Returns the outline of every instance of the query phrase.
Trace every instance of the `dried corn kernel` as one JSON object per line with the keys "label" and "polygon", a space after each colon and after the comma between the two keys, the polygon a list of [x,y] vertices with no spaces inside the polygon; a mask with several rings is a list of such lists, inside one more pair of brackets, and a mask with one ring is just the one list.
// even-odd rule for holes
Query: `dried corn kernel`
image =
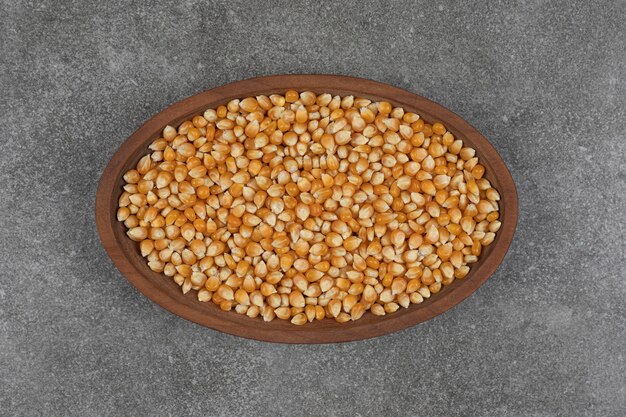
{"label": "dried corn kernel", "polygon": [[474,149],[465,145],[439,122],[427,124],[417,115],[385,102],[291,90],[284,94],[237,99],[181,123],[179,127],[166,126],[134,168],[126,172],[117,215],[152,270],[173,278],[185,293],[196,289],[199,302],[214,302],[220,309],[272,321],[275,317],[299,325],[328,317],[342,323],[361,318],[368,311],[375,315],[384,315],[420,303],[459,279],[464,279],[501,227],[499,216],[500,193],[492,187]]}

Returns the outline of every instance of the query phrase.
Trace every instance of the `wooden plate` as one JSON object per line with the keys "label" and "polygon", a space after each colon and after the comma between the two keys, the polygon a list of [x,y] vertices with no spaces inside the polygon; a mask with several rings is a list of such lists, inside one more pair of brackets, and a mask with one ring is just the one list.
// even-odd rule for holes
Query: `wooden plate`
{"label": "wooden plate", "polygon": [[[170,106],[150,119],[125,141],[111,159],[101,177],[96,198],[96,221],[102,243],[114,263],[124,276],[143,294],[167,310],[186,319],[210,328],[242,337],[272,342],[291,343],[325,343],[355,341],[398,331],[429,319],[453,307],[479,288],[494,272],[505,256],[513,237],[518,215],[518,204],[516,190],[511,176],[500,156],[488,141],[468,123],[452,112],[429,100],[404,90],[378,82],[352,77],[329,75],[277,75],[236,82],[201,93]],[[441,121],[457,137],[476,150],[481,164],[486,168],[486,177],[501,194],[500,209],[501,228],[492,244],[486,248],[465,279],[458,280],[424,302],[382,317],[368,313],[358,321],[341,324],[329,319],[298,326],[279,319],[266,323],[260,318],[252,319],[234,312],[223,312],[212,303],[198,302],[195,290],[184,295],[171,278],[151,271],[139,253],[136,243],[126,237],[124,225],[116,220],[117,202],[122,190],[122,174],[136,165],[140,157],[148,153],[148,144],[160,135],[164,126],[168,124],[176,126],[186,119],[234,99],[264,94],[283,93],[289,89],[365,97],[374,100],[385,100],[419,114],[427,122]]]}

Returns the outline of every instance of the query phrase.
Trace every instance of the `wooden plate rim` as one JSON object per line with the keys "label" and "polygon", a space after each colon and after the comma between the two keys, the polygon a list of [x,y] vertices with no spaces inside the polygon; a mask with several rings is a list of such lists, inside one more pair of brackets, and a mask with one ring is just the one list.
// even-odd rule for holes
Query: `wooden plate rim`
{"label": "wooden plate rim", "polygon": [[[98,232],[103,246],[117,268],[140,292],[165,309],[192,322],[220,331],[246,338],[279,343],[329,343],[361,340],[394,332],[430,319],[455,306],[479,288],[496,270],[504,258],[512,241],[518,218],[518,202],[516,189],[511,175],[501,157],[485,137],[459,116],[442,106],[416,94],[376,81],[353,77],[334,75],[274,75],[233,82],[192,96],[168,107],[147,121],[120,146],[102,173],[96,195],[95,215]],[[170,278],[158,280],[158,275],[149,270],[132,252],[123,248],[127,243],[121,242],[122,225],[115,219],[115,210],[121,190],[121,175],[147,151],[147,144],[155,138],[166,124],[178,123],[194,114],[201,113],[204,109],[244,96],[282,92],[290,89],[357,95],[375,99],[386,99],[394,104],[419,113],[428,122],[441,121],[457,136],[475,148],[481,162],[487,166],[487,176],[497,187],[501,194],[500,207],[502,226],[495,240],[464,280],[459,280],[424,302],[379,318],[368,313],[362,320],[341,324],[328,320],[297,327],[277,319],[269,323],[239,315],[234,312],[223,313],[211,303],[200,303],[195,298],[194,291],[184,296]]]}

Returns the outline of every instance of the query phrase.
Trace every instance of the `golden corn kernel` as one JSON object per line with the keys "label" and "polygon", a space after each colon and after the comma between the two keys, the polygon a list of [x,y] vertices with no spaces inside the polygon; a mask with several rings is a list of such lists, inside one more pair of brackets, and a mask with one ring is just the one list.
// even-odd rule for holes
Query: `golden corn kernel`
{"label": "golden corn kernel", "polygon": [[116,216],[126,226],[129,238],[138,242],[140,252],[152,270],[173,278],[184,293],[197,289],[198,301],[215,303],[220,309],[270,321],[277,317],[298,325],[328,317],[342,323],[360,318],[369,310],[375,315],[384,315],[424,300],[469,273],[469,264],[476,262],[502,226],[499,216],[500,193],[490,185],[475,150],[465,145],[439,122],[428,124],[419,116],[385,102],[374,103],[367,99],[291,90],[281,94],[236,99],[182,122],[178,128],[169,125],[149,146],[150,154],[142,156],[134,168],[126,171]]}

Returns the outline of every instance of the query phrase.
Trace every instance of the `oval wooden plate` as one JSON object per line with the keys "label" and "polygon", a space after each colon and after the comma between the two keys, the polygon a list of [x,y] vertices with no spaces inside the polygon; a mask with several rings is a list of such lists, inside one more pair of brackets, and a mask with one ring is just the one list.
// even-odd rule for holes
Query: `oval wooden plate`
{"label": "oval wooden plate", "polygon": [[[518,204],[515,186],[507,167],[491,144],[468,123],[449,110],[423,97],[383,83],[353,77],[329,75],[277,75],[235,82],[196,95],[170,106],[149,120],[125,141],[111,159],[101,177],[96,198],[96,221],[102,243],[117,268],[143,294],[167,310],[186,319],[210,328],[242,337],[272,342],[289,343],[325,343],[355,341],[398,331],[429,319],[453,307],[479,288],[494,272],[505,256],[513,237],[518,215]],[[148,153],[148,144],[161,135],[162,129],[168,124],[176,126],[186,119],[234,99],[264,94],[283,93],[288,89],[364,97],[374,100],[383,100],[417,113],[429,123],[440,121],[457,137],[476,150],[481,164],[486,168],[486,177],[501,194],[500,209],[501,228],[492,244],[486,248],[465,279],[458,280],[424,302],[382,317],[368,313],[358,321],[340,324],[330,318],[298,327],[278,318],[266,324],[261,318],[252,319],[234,312],[224,312],[212,303],[198,302],[195,290],[184,295],[171,278],[151,271],[138,251],[138,245],[125,236],[125,226],[116,220],[117,202],[122,190],[123,173],[135,166],[140,157]]]}

